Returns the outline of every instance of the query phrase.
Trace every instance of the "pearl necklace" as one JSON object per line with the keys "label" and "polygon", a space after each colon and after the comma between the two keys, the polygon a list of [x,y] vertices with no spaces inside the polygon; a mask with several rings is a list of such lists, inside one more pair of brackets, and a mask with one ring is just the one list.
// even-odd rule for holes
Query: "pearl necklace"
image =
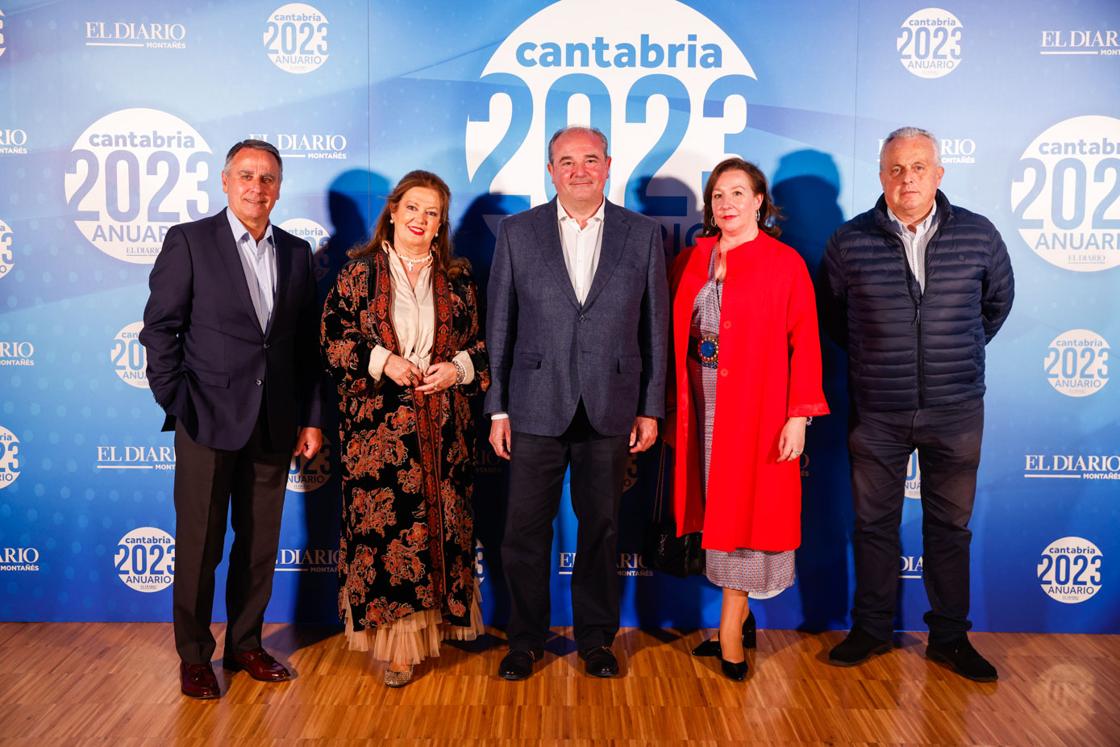
{"label": "pearl necklace", "polygon": [[409,272],[413,272],[416,266],[418,265],[422,267],[426,264],[431,261],[432,257],[430,253],[423,257],[414,259],[405,256],[405,255],[398,253],[398,256],[404,264],[406,264]]}
{"label": "pearl necklace", "polygon": [[433,259],[433,255],[430,250],[425,256],[417,258],[410,258],[398,251],[387,242],[383,242],[383,248],[387,251],[391,250],[407,267],[408,272],[413,272],[417,266],[422,267]]}

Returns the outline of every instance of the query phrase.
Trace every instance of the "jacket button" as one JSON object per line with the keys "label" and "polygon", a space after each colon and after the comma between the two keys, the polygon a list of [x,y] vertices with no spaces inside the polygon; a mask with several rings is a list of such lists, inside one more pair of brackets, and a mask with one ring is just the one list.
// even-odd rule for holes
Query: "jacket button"
{"label": "jacket button", "polygon": [[270,348],[270,343],[266,342],[264,343],[263,344],[263,348],[267,350],[268,349]]}
{"label": "jacket button", "polygon": [[723,368],[721,369],[720,370],[720,376],[724,377],[728,376],[729,372],[727,368]]}
{"label": "jacket button", "polygon": [[262,379],[259,379],[259,378],[255,380],[255,384],[260,387],[263,383]]}
{"label": "jacket button", "polygon": [[732,325],[732,321],[724,321],[723,324],[724,329],[730,329]]}

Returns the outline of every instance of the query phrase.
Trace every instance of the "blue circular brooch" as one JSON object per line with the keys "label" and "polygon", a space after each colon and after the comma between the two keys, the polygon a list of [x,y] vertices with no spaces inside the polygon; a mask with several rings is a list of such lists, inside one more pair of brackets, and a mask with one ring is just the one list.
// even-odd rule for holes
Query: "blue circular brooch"
{"label": "blue circular brooch", "polygon": [[718,364],[718,357],[719,347],[718,336],[710,335],[706,335],[700,339],[697,345],[697,352],[701,365],[708,368],[716,368]]}

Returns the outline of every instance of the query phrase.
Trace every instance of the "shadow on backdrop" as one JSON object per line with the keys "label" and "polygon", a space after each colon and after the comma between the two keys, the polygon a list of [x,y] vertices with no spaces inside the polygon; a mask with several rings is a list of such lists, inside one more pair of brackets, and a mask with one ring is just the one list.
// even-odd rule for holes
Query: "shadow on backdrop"
{"label": "shadow on backdrop", "polygon": [[667,269],[679,253],[694,243],[702,224],[702,198],[682,181],[675,178],[655,178],[647,176],[641,178],[627,198],[632,209],[661,223],[666,256]]}
{"label": "shadow on backdrop", "polygon": [[[815,420],[807,434],[806,454],[802,458],[803,485],[802,544],[795,558],[804,619],[798,629],[812,632],[847,627],[851,597],[848,550],[853,519],[846,438],[848,405],[846,356],[821,329],[821,338],[824,390],[832,415]],[[772,195],[785,214],[781,240],[796,249],[805,260],[811,276],[815,277],[829,237],[845,220],[838,202],[840,191],[840,173],[831,155],[815,150],[799,150],[783,156],[771,180]]]}
{"label": "shadow on backdrop", "polygon": [[[381,210],[391,187],[385,177],[367,170],[353,169],[340,174],[331,182],[326,198],[331,227],[329,237],[314,248],[313,264],[318,286],[320,308],[342,267],[348,260],[346,253],[348,249],[369,239],[371,225]],[[313,492],[302,494],[304,528],[307,548],[312,552],[328,549],[333,566],[337,556],[341,527],[342,497],[337,393],[330,378],[323,372],[324,405],[324,437],[328,444],[330,477],[327,483]],[[297,623],[328,627],[321,635],[335,634],[342,628],[337,613],[338,578],[336,570],[300,573],[294,597],[292,617]],[[283,635],[291,639],[289,644],[300,647],[313,643],[316,629],[287,629]]]}
{"label": "shadow on backdrop", "polygon": [[502,218],[529,209],[531,205],[526,198],[498,193],[485,193],[474,199],[460,218],[458,228],[454,231],[453,240],[456,254],[467,259],[471,262],[473,276],[479,288],[480,314],[484,318],[487,285],[496,239],[498,225]]}
{"label": "shadow on backdrop", "polygon": [[[476,538],[478,551],[477,570],[487,583],[482,600],[483,617],[487,624],[505,628],[509,615],[509,599],[502,567],[501,550],[508,493],[506,463],[495,455],[489,443],[489,419],[482,414],[484,395],[478,395],[471,403],[476,425],[476,467],[473,498]],[[473,276],[478,286],[481,332],[485,335],[486,290],[496,239],[498,224],[503,217],[528,209],[530,205],[527,199],[496,193],[486,193],[473,200],[461,217],[453,238],[455,253],[471,262]]]}
{"label": "shadow on backdrop", "polygon": [[[626,581],[623,585],[624,600],[623,609],[631,606],[637,617],[637,625],[663,643],[671,642],[676,637],[662,629],[668,627],[688,633],[704,625],[704,609],[720,594],[704,577],[680,578],[654,571],[651,576]],[[627,195],[628,207],[657,221],[662,227],[666,267],[670,268],[675,257],[694,242],[701,226],[702,208],[698,195],[679,179],[642,176]],[[619,526],[619,548],[623,564],[632,554],[641,552],[645,531],[652,518],[660,479],[664,484],[663,514],[671,515],[672,452],[666,452],[667,463],[662,474],[658,473],[660,450],[666,447],[660,442],[637,460],[635,482],[623,495]],[[623,624],[633,624],[624,619]]]}
{"label": "shadow on backdrop", "polygon": [[327,205],[332,229],[328,240],[315,251],[315,269],[318,282],[320,304],[334,283],[339,272],[348,260],[346,254],[350,248],[369,239],[373,223],[384,207],[385,199],[393,187],[383,175],[360,169],[353,169],[342,173],[331,182],[327,197]]}

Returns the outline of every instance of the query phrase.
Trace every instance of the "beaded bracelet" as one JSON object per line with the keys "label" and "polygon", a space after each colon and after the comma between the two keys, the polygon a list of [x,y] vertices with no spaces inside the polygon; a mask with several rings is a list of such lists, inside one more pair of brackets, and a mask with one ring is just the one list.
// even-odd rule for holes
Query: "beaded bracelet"
{"label": "beaded bracelet", "polygon": [[455,385],[459,385],[462,384],[466,377],[466,372],[464,366],[456,360],[451,361],[455,368],[457,373],[456,376]]}

